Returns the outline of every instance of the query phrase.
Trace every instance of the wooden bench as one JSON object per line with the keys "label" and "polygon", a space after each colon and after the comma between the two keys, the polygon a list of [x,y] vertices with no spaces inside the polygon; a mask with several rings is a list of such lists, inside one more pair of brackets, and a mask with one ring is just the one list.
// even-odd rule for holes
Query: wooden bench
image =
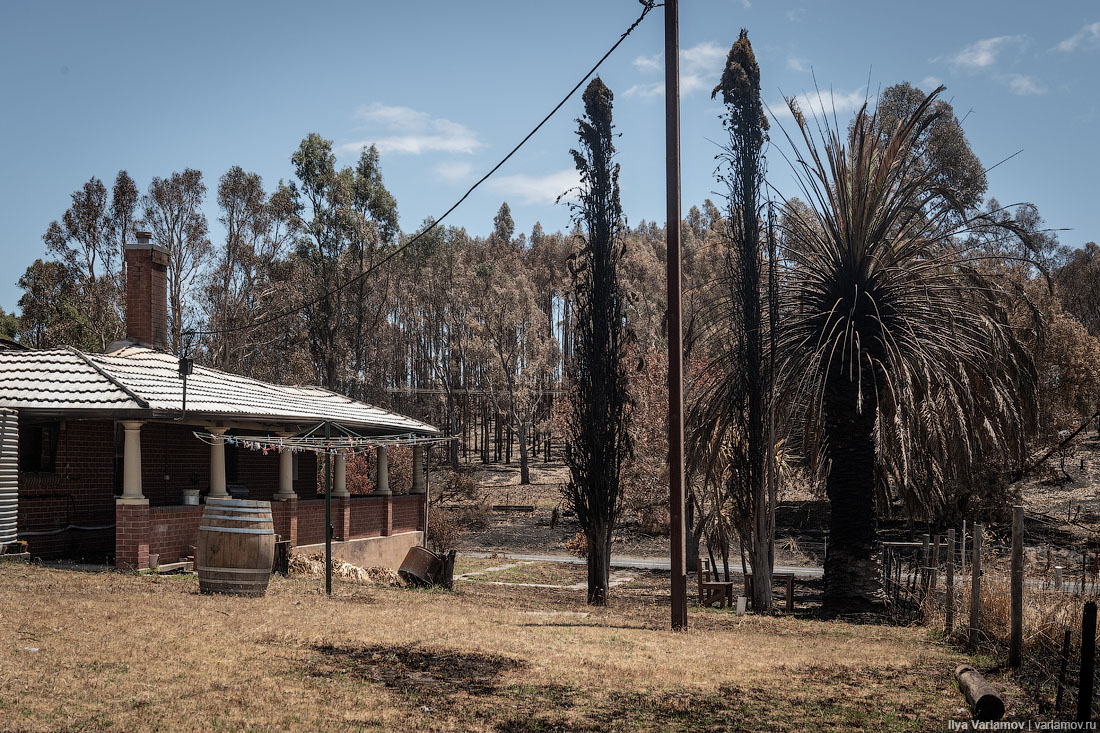
{"label": "wooden bench", "polygon": [[[785,601],[785,610],[788,612],[794,612],[794,581],[795,577],[793,573],[773,573],[772,578],[773,582],[780,580],[785,581],[785,588],[786,592]],[[745,595],[751,600],[752,596],[752,573],[745,573],[744,580]]]}
{"label": "wooden bench", "polygon": [[697,564],[698,596],[698,603],[702,606],[710,606],[718,602],[719,608],[733,607],[733,581],[723,581],[717,580],[717,570],[712,571],[709,560],[700,557]]}

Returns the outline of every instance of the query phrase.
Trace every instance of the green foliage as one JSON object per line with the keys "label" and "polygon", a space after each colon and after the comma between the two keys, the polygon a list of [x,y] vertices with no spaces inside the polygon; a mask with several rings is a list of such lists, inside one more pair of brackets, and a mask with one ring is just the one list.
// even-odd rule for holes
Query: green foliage
{"label": "green foliage", "polygon": [[77,304],[77,282],[72,272],[64,263],[50,260],[36,259],[19,279],[18,284],[24,291],[19,301],[20,313],[18,336],[20,341],[32,347],[41,349],[64,345],[91,350],[95,348],[94,336],[87,327],[87,322]]}
{"label": "green foliage", "polygon": [[[916,163],[928,170],[936,185],[951,190],[958,201],[966,208],[976,207],[981,201],[987,187],[987,180],[983,166],[971,149],[961,125],[950,103],[937,98],[930,108],[935,117],[919,134],[910,151]],[[874,124],[876,133],[884,142],[903,120],[911,116],[924,102],[926,94],[905,81],[886,88],[878,98]]]}
{"label": "green foliage", "polygon": [[0,306],[0,338],[10,339],[14,339],[18,333],[20,324],[19,317],[14,314],[7,314],[4,309]]}

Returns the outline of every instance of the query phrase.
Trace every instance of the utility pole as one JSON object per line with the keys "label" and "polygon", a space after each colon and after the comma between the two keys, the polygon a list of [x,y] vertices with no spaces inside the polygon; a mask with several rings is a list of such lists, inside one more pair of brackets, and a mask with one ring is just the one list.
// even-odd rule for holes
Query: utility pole
{"label": "utility pole", "polygon": [[671,625],[674,630],[687,629],[685,520],[685,486],[683,419],[683,362],[681,306],[680,189],[679,80],[678,75],[678,0],[665,0],[665,94],[666,116],[666,180],[667,302],[669,422],[670,506]]}

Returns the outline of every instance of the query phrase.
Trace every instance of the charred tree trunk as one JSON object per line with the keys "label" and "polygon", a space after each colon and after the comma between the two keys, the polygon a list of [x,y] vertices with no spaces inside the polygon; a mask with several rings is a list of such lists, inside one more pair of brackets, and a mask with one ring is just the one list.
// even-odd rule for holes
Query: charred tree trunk
{"label": "charred tree trunk", "polygon": [[598,524],[586,532],[588,557],[587,558],[587,603],[591,605],[606,605],[609,593],[610,560],[611,554],[611,531],[606,525]]}

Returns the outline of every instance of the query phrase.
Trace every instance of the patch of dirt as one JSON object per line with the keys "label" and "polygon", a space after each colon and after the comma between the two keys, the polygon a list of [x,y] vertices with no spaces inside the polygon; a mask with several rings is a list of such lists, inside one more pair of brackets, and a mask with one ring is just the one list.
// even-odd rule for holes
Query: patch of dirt
{"label": "patch of dirt", "polygon": [[1059,455],[1052,456],[1034,475],[1017,484],[1028,516],[1036,519],[1028,529],[1029,541],[1032,537],[1063,545],[1081,543],[1100,530],[1100,435],[1087,435]]}
{"label": "patch of dirt", "polygon": [[353,646],[315,645],[311,649],[321,655],[310,660],[308,675],[324,678],[336,674],[354,677],[402,691],[429,691],[434,695],[461,692],[473,695],[491,694],[495,691],[497,678],[500,674],[528,666],[523,661],[499,655],[395,645],[374,644],[359,647]]}

